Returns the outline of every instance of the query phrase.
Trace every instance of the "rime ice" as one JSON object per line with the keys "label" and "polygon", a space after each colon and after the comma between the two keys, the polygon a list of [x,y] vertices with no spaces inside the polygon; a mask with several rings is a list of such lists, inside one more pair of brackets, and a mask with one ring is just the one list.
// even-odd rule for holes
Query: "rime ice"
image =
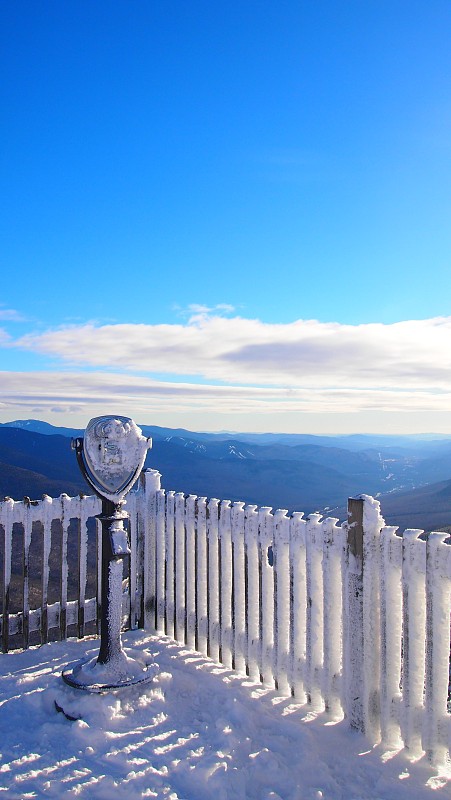
{"label": "rime ice", "polygon": [[142,433],[140,429],[131,419],[123,417],[99,417],[91,420],[86,429],[83,445],[83,451],[85,463],[89,476],[102,495],[113,502],[120,500],[131,487],[141,471],[150,442]]}

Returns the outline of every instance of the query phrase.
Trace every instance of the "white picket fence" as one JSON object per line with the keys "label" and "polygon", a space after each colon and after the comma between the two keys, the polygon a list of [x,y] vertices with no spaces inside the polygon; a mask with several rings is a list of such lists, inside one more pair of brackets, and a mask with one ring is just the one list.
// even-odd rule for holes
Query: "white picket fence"
{"label": "white picket fence", "polygon": [[[31,501],[27,498],[18,502],[8,499],[0,504],[0,524],[3,529],[2,589],[1,641],[3,651],[7,652],[14,637],[21,637],[22,647],[28,647],[32,633],[38,633],[42,644],[51,638],[50,632],[58,629],[61,639],[66,639],[69,625],[76,625],[79,638],[83,636],[86,623],[96,621],[98,616],[99,592],[90,598],[86,596],[88,538],[87,521],[101,511],[101,501],[95,497],[70,497],[63,494],[57,500],[45,495],[41,501]],[[59,600],[49,604],[48,599],[52,538],[55,534],[55,522],[59,523],[60,545]],[[71,520],[75,521],[76,527],[78,556],[76,560],[78,572],[76,600],[68,600],[68,580],[69,576],[68,543]],[[40,568],[39,587],[35,587],[39,596],[39,604],[31,607],[30,586],[36,553],[31,550],[32,539],[39,539],[38,551]],[[22,599],[19,612],[11,596],[14,589],[19,590]],[[17,575],[18,561],[21,568],[21,582]]]}
{"label": "white picket fence", "polygon": [[[428,753],[433,761],[444,759],[451,746],[450,718],[447,707],[450,655],[451,549],[446,534],[407,530],[401,536],[394,527],[386,527],[377,502],[367,495],[349,502],[349,521],[340,525],[336,519],[277,510],[161,490],[159,473],[150,470],[143,473],[139,490],[128,496],[131,541],[130,576],[124,606],[128,626],[164,633],[222,664],[316,709],[345,714],[351,725],[365,732],[369,739]],[[34,504],[6,501],[0,505],[0,522],[4,529],[2,642],[7,650],[9,636],[22,633],[26,647],[30,630],[39,630],[45,642],[53,626],[64,639],[69,622],[76,623],[81,637],[87,620],[99,620],[98,580],[95,596],[86,598],[87,519],[100,511],[100,502],[93,498],[66,498],[47,499]],[[67,561],[62,563],[60,599],[48,607],[44,599],[48,572],[42,575],[42,606],[30,611],[24,579],[23,609],[13,615],[8,608],[13,522],[23,526],[25,576],[33,520],[43,526],[44,567],[50,551],[53,519],[60,522],[63,538],[72,518],[79,520],[80,544],[79,592],[76,600],[67,602]]]}

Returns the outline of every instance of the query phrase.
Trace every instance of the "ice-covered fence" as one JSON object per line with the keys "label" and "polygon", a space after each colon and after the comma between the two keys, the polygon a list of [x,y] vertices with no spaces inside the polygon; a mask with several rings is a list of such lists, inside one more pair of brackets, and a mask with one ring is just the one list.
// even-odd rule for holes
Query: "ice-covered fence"
{"label": "ice-covered fence", "polygon": [[[7,499],[0,503],[0,646],[3,651],[76,635],[80,638],[89,633],[100,630],[101,595],[100,589],[101,571],[101,526],[96,517],[101,511],[101,500],[94,496],[71,497],[64,494],[55,499],[45,495],[42,500],[36,501],[26,498],[22,501]],[[145,502],[151,482],[152,471],[148,471],[146,480],[144,474],[137,490],[128,495],[126,507],[129,515],[128,527],[131,549],[123,595],[123,617],[124,627],[144,626],[144,588],[151,599],[151,592],[144,581],[144,575],[150,574],[149,561],[151,557],[149,546],[152,538],[148,532],[153,523],[152,505]]]}
{"label": "ice-covered fence", "polygon": [[371,740],[404,745],[414,751],[422,748],[440,760],[450,747],[450,716],[447,712],[450,642],[451,550],[446,534],[434,533],[422,538],[422,531],[408,530],[399,535],[396,528],[385,526],[377,501],[366,495],[349,502],[349,520],[339,526],[336,519],[313,514],[304,519],[302,514],[261,507],[161,490],[158,473],[146,473],[144,495],[146,529],[145,624],[148,629],[163,632],[219,662],[313,706],[345,714],[352,726],[364,731]]}
{"label": "ice-covered fence", "polygon": [[[101,525],[96,517],[101,511],[101,500],[93,496],[70,497],[64,494],[55,499],[45,495],[38,501],[31,500],[15,501],[9,498],[0,503],[0,646],[3,651],[45,642],[75,634],[80,638],[100,628]],[[145,487],[150,485],[150,471],[146,481],[142,480],[137,491],[129,493],[126,506],[129,516],[129,533],[131,549],[123,598],[124,627],[142,626],[144,617],[144,576],[149,574],[148,562],[150,558],[148,528],[153,524],[152,503],[144,516]]]}
{"label": "ice-covered fence", "polygon": [[[95,580],[87,582],[88,558],[88,523],[100,510],[100,501],[94,497],[70,497],[64,494],[56,500],[44,495],[41,501],[31,501],[27,498],[17,502],[7,499],[0,504],[0,529],[2,533],[1,568],[2,577],[1,636],[2,650],[7,652],[11,645],[27,647],[31,641],[48,642],[58,631],[60,639],[66,638],[69,626],[75,625],[78,637],[84,636],[86,623],[97,621],[99,597]],[[70,599],[69,590],[75,584],[76,599]]]}
{"label": "ice-covered fence", "polygon": [[313,514],[304,521],[302,513],[273,512],[269,508],[160,490],[158,474],[150,475],[152,486],[147,485],[147,546],[155,558],[149,558],[145,592],[146,627],[165,633],[227,666],[273,686],[282,692],[332,709],[341,704],[344,697],[342,636],[343,600],[343,561],[347,530],[334,519],[321,520],[320,514]]}
{"label": "ice-covered fence", "polygon": [[[349,519],[339,526],[337,519],[280,510],[162,490],[158,471],[143,472],[138,490],[128,495],[126,507],[129,514],[131,551],[124,607],[129,628],[138,625],[167,634],[219,662],[316,708],[345,714],[353,726],[365,732],[371,740],[404,745],[412,750],[426,749],[432,758],[441,760],[450,748],[450,716],[447,712],[450,642],[451,548],[446,534],[408,530],[401,534],[382,520],[378,502],[367,496],[349,501]],[[32,632],[42,643],[56,635],[65,638],[72,624],[78,637],[99,620],[100,603],[98,565],[99,540],[93,519],[100,511],[100,501],[93,497],[71,498],[64,495],[55,500],[47,497],[37,502],[8,500],[0,504],[0,521],[4,542],[0,555],[2,581],[1,636],[3,649],[29,644]],[[76,585],[76,598],[69,599],[69,567],[76,562],[72,580]],[[31,587],[34,561],[38,560],[39,588]],[[89,582],[89,547],[92,558],[96,580]],[[49,597],[49,588],[57,586],[58,597]],[[68,555],[71,539],[77,553]]]}
{"label": "ice-covered fence", "polygon": [[[65,639],[71,626],[75,626],[77,635],[83,637],[87,623],[97,621],[99,598],[97,574],[88,582],[88,551],[97,547],[93,517],[100,512],[100,500],[94,497],[69,497],[64,494],[55,500],[45,494],[41,500],[32,501],[27,498],[17,502],[8,498],[0,504],[0,526],[2,547],[0,554],[2,597],[1,616],[1,643],[4,653],[12,646],[28,647],[29,643],[43,643],[55,638]],[[97,560],[94,554],[93,564],[95,573]],[[74,583],[76,591],[68,592]],[[76,595],[76,599],[69,599],[71,593]],[[89,526],[93,535],[88,539]]]}

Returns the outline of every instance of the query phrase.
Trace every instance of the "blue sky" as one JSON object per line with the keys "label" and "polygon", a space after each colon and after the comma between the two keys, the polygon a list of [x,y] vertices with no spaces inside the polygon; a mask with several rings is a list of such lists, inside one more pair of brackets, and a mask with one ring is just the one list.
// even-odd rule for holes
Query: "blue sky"
{"label": "blue sky", "polygon": [[451,433],[451,101],[451,4],[401,1],[291,2],[71,2],[16,0],[0,7],[0,106],[2,137],[0,348],[2,376],[0,420],[35,416],[60,424],[84,424],[97,413],[126,413],[142,422],[200,429],[399,432],[435,430]]}

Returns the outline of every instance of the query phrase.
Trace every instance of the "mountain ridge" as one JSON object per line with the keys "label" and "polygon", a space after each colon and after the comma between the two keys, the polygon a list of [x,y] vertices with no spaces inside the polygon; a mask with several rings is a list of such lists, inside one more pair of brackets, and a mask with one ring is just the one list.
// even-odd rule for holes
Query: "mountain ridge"
{"label": "mountain ridge", "polygon": [[[451,476],[451,442],[446,437],[439,439],[392,436],[392,444],[377,448],[380,439],[367,434],[348,437],[326,437],[328,444],[321,444],[324,438],[306,434],[287,434],[277,441],[278,434],[248,435],[255,440],[245,442],[242,438],[143,425],[143,433],[153,438],[153,446],[147,455],[146,466],[161,471],[163,486],[167,489],[204,496],[224,498],[308,513],[315,511],[330,513],[331,508],[338,508],[343,519],[346,498],[363,492],[380,498],[384,516],[389,524],[398,524],[410,510],[419,527],[425,527],[429,520],[439,520],[441,526],[451,523],[451,501],[446,488]],[[50,494],[91,492],[80,472],[68,438],[84,434],[82,429],[57,427],[37,420],[19,420],[0,424],[0,496],[39,496],[44,492]],[[364,445],[357,451],[354,446],[357,441]],[[337,446],[351,442],[349,447]]]}

